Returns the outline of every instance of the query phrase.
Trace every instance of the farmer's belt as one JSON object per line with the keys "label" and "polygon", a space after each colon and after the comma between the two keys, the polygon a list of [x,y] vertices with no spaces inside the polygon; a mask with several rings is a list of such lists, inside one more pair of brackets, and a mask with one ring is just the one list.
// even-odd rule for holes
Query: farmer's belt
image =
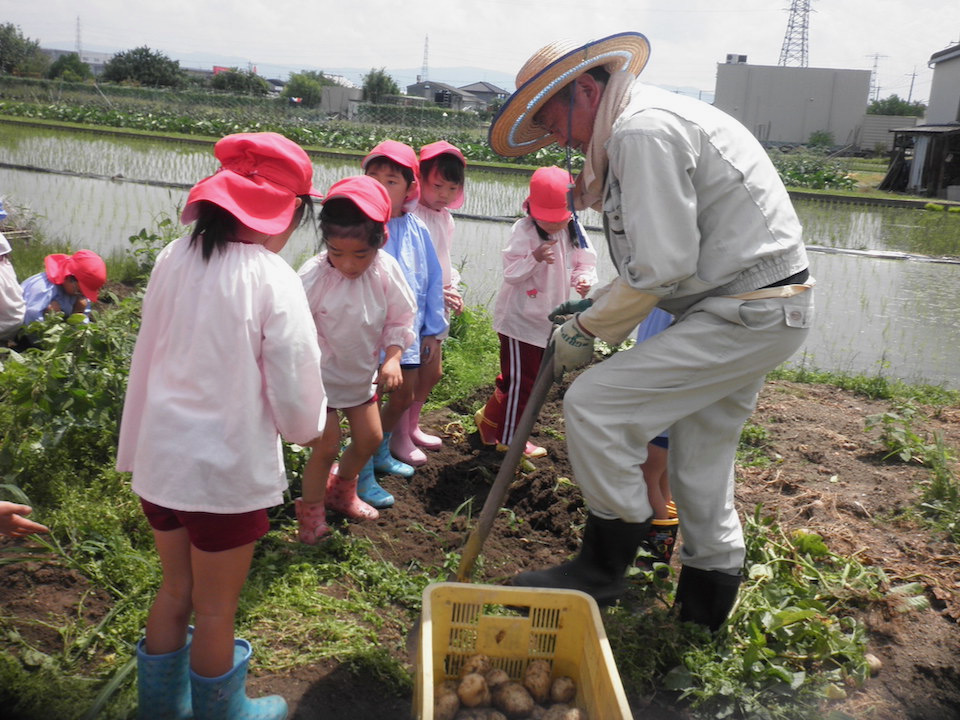
{"label": "farmer's belt", "polygon": [[809,289],[815,284],[815,280],[810,278],[807,268],[793,275],[754,291],[728,296],[736,299],[749,300],[792,297]]}

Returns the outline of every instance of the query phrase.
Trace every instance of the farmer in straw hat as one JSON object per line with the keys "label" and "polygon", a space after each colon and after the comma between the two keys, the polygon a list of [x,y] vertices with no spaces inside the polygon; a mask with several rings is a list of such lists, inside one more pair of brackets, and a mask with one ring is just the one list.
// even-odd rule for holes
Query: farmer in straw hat
{"label": "farmer in straw hat", "polygon": [[549,569],[520,573],[513,585],[583,589],[602,603],[613,602],[625,589],[624,575],[653,517],[641,470],[650,440],[670,428],[670,484],[680,514],[681,568],[676,597],[681,619],[718,629],[735,603],[746,548],[734,503],[734,459],[741,428],[754,408],[765,374],[792,355],[803,344],[813,317],[813,291],[799,223],[784,186],[762,147],[742,125],[710,105],[643,84],[636,79],[648,59],[649,45],[644,35],[628,31],[582,45],[554,42],[534,54],[517,74],[517,88],[490,126],[490,145],[502,156],[521,156],[554,142],[584,152],[585,164],[571,195],[575,209],[592,207],[603,213],[607,244],[619,276],[584,300],[566,303],[555,312],[571,316],[553,335],[556,374],[588,364],[597,337],[615,346],[625,340],[653,308],[659,306],[678,318],[670,328],[627,351],[617,353],[578,376],[564,396],[564,413],[570,460],[589,509],[580,552],[573,560]]}

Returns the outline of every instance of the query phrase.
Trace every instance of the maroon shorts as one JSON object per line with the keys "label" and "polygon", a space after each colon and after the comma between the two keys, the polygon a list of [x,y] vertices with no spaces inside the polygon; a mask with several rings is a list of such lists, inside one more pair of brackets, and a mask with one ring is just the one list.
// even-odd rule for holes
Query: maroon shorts
{"label": "maroon shorts", "polygon": [[141,498],[141,505],[151,527],[159,531],[168,531],[185,527],[192,545],[205,552],[218,552],[228,550],[254,542],[269,531],[269,521],[266,509],[234,514],[225,514],[172,510],[149,502]]}

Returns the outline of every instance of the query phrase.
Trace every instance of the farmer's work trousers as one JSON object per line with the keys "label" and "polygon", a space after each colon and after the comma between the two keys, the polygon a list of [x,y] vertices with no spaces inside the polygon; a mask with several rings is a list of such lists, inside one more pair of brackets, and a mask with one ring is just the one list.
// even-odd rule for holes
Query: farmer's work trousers
{"label": "farmer's work trousers", "polygon": [[813,318],[813,289],[791,297],[748,301],[721,297],[707,298],[688,309],[673,326],[627,351],[620,352],[582,373],[564,395],[564,413],[570,461],[591,513],[607,519],[617,518],[634,523],[646,522],[652,514],[640,465],[646,460],[648,441],[670,428],[669,476],[672,495],[680,511],[681,563],[697,568],[737,574],[742,566],[745,552],[741,526],[734,504],[734,462],[741,429],[752,412],[765,375],[802,346]]}

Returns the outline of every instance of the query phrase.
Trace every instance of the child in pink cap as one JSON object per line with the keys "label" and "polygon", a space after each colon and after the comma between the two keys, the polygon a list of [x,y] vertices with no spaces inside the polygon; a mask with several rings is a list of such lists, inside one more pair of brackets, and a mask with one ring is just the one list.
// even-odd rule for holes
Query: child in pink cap
{"label": "child in pink cap", "polygon": [[[446,317],[449,322],[450,313],[459,314],[463,311],[463,299],[459,292],[460,274],[451,262],[451,248],[455,226],[450,208],[456,209],[463,205],[466,161],[461,151],[449,142],[441,140],[422,147],[420,153],[421,188],[419,201],[413,212],[427,226],[443,272],[443,289]],[[421,365],[413,403],[395,430],[395,435],[406,430],[414,444],[422,448],[437,449],[443,444],[439,437],[425,433],[419,426],[422,409],[432,389],[442,377],[442,353],[440,348]],[[440,336],[441,341],[447,337],[445,333]]]}
{"label": "child in pink cap", "polygon": [[82,313],[89,322],[91,303],[97,302],[99,291],[106,282],[107,274],[105,263],[98,254],[90,250],[80,250],[71,255],[59,254],[47,255],[44,260],[44,271],[27,278],[21,284],[25,306],[23,322],[25,326],[41,319],[48,313],[61,313],[65,316]]}
{"label": "child in pink cap", "polygon": [[192,187],[181,218],[184,224],[195,222],[192,232],[168,244],[158,256],[144,296],[141,327],[134,350],[120,432],[116,469],[133,473],[132,486],[150,523],[163,572],[162,582],[147,618],[145,638],[137,645],[139,718],[286,718],[288,706],[279,695],[250,700],[243,689],[252,648],[246,640],[234,639],[234,616],[257,540],[270,529],[266,508],[281,504],[287,484],[279,437],[305,446],[323,433],[327,412],[316,329],[300,279],[279,254],[319,193],[312,186],[313,167],[307,154],[295,143],[276,133],[244,133],[226,136],[214,146],[221,170]]}
{"label": "child in pink cap", "polygon": [[416,314],[413,327],[416,336],[412,344],[405,349],[401,361],[403,382],[382,406],[381,415],[384,438],[373,459],[374,468],[380,472],[411,476],[415,466],[426,462],[426,456],[411,440],[408,432],[401,432],[398,425],[413,401],[421,365],[439,351],[440,337],[449,330],[444,310],[443,277],[442,269],[426,226],[412,211],[416,207],[419,196],[419,163],[415,151],[404,143],[389,140],[379,143],[364,159],[362,164],[365,174],[375,179],[385,187],[391,199],[391,219],[388,224],[389,237],[383,249],[397,260],[416,300]]}
{"label": "child in pink cap", "polygon": [[[596,281],[596,254],[581,227],[577,227],[567,200],[572,181],[568,172],[558,167],[543,167],[536,170],[531,177],[529,195],[523,206],[528,214],[513,225],[509,244],[502,252],[504,280],[495,302],[493,325],[499,336],[501,371],[495,382],[495,391],[484,407],[477,411],[475,420],[482,442],[503,451],[509,446],[532,389],[552,328],[551,311],[569,298],[571,286],[583,298]],[[546,450],[527,441],[524,450],[525,457],[534,458],[546,455]]]}
{"label": "child in pink cap", "polygon": [[[382,508],[393,504],[393,497],[385,491],[376,493],[372,456],[383,440],[376,390],[395,392],[402,382],[401,352],[414,340],[413,322],[417,306],[397,260],[381,249],[387,239],[387,225],[391,215],[391,202],[385,187],[367,175],[339,180],[328,190],[319,219],[325,249],[298,270],[314,317],[322,358],[323,376],[328,395],[328,419],[323,435],[311,444],[312,452],[303,473],[303,496],[296,501],[300,541],[315,545],[330,533],[324,510],[331,509],[353,519],[377,519],[377,509],[358,497],[358,493]],[[348,419],[351,440],[335,467],[341,437],[337,409]]]}

